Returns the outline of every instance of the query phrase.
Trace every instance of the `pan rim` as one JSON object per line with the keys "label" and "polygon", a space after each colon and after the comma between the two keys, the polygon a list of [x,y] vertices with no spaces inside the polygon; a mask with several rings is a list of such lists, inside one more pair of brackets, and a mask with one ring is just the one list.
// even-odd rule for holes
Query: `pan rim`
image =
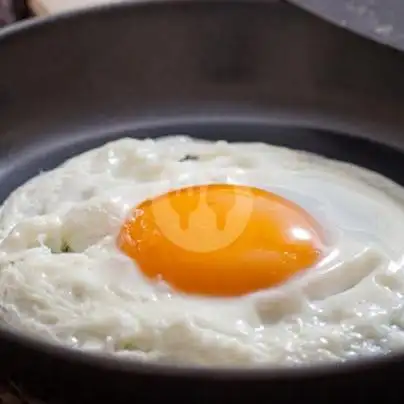
{"label": "pan rim", "polygon": [[[46,341],[4,324],[0,324],[0,338],[11,344],[16,344],[41,354],[77,364],[83,364],[114,371],[120,371],[163,376],[206,379],[220,381],[257,381],[262,380],[268,381],[304,379],[310,379],[319,377],[345,375],[363,371],[380,366],[391,365],[404,360],[404,353],[394,353],[381,356],[362,358],[343,363],[330,363],[314,365],[303,365],[295,368],[285,367],[242,368],[238,367],[200,367],[184,364],[167,364],[151,362],[143,362],[136,360],[87,352]],[[26,31],[73,18],[91,16],[106,12],[111,9],[124,10],[128,8],[157,7],[169,7],[185,5],[192,7],[211,5],[222,6],[228,4],[238,4],[271,5],[283,2],[280,0],[139,0],[135,3],[127,2],[95,6],[91,8],[68,11],[54,16],[38,17],[34,19],[18,22],[3,29],[0,33],[0,43],[17,34],[22,34]]]}

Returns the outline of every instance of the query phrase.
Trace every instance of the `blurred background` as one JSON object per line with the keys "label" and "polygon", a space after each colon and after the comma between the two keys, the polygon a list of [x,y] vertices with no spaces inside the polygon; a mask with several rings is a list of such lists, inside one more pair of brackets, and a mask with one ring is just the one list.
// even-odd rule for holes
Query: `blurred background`
{"label": "blurred background", "polygon": [[38,16],[44,16],[57,13],[90,6],[101,4],[122,2],[124,0],[0,0],[0,27],[11,23],[14,21],[37,15]]}
{"label": "blurred background", "polygon": [[15,12],[14,5],[11,0],[0,0],[0,26],[1,26],[5,25],[13,21],[16,17]]}
{"label": "blurred background", "polygon": [[[286,0],[289,2],[346,29],[350,29],[382,43],[392,46],[400,50],[404,50],[404,0]],[[34,16],[43,17],[77,9],[106,4],[119,3],[137,0],[0,0],[0,28],[18,20]]]}

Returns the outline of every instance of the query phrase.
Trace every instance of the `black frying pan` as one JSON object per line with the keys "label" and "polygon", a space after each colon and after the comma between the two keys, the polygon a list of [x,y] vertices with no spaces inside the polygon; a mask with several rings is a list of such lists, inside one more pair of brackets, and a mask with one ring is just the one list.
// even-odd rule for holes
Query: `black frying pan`
{"label": "black frying pan", "polygon": [[[257,140],[308,150],[371,168],[403,184],[404,113],[404,54],[365,39],[325,22],[289,4],[279,1],[194,1],[141,2],[110,7],[17,25],[5,30],[0,37],[0,198],[4,198],[17,186],[40,171],[51,168],[74,154],[121,136],[148,137],[181,132],[210,139]],[[246,403],[261,400],[276,403],[309,401],[323,403],[351,401],[365,402],[369,399],[393,400],[400,394],[404,363],[404,354],[353,363],[301,369],[244,371],[240,370],[208,370],[129,363],[87,355],[46,344],[0,327],[0,376],[11,378],[37,393],[87,403],[110,399],[112,403],[175,400],[229,403],[239,399]]]}

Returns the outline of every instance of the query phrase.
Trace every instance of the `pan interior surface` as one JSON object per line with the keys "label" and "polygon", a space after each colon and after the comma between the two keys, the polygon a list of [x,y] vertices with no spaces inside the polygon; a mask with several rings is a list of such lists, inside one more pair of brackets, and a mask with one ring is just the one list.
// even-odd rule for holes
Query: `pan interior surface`
{"label": "pan interior surface", "polygon": [[[142,138],[157,138],[162,136],[185,135],[211,141],[223,140],[231,142],[260,142],[314,153],[332,159],[347,162],[379,173],[401,185],[404,185],[402,174],[403,153],[397,149],[348,134],[295,125],[294,123],[278,125],[268,122],[258,121],[253,118],[244,120],[223,118],[209,122],[209,118],[205,122],[178,117],[178,119],[165,119],[136,123],[125,129],[116,129],[94,128],[64,136],[55,136],[55,142],[49,142],[48,138],[43,139],[39,138],[27,148],[15,152],[0,160],[0,200],[5,200],[14,189],[41,172],[51,170],[68,159],[81,153],[117,139],[125,137]],[[131,363],[126,361],[121,365],[136,368],[136,362]],[[113,368],[120,365],[115,360],[109,364]],[[19,333],[21,340],[24,344],[24,335]],[[26,345],[35,347],[31,341]],[[65,350],[58,352],[63,357]],[[98,360],[94,363],[103,363]],[[77,357],[72,355],[72,360]],[[12,332],[8,338],[12,337]]]}

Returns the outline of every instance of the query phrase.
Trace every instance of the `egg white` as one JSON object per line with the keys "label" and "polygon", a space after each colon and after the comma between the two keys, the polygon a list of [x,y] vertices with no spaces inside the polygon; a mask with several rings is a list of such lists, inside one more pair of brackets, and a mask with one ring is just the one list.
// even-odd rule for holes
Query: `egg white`
{"label": "egg white", "polygon": [[[360,356],[386,353],[404,347],[404,284],[402,230],[404,226],[404,190],[390,180],[364,169],[310,154],[257,143],[206,142],[180,135],[152,140],[121,139],[75,157],[54,170],[37,176],[13,192],[0,209],[0,283],[1,321],[43,338],[75,348],[139,359],[208,365],[247,366],[312,363],[322,361],[341,361]],[[123,222],[132,208],[143,200],[183,186],[218,182],[252,185],[278,193],[297,203],[313,215],[327,230],[327,254],[319,264],[279,287],[236,298],[209,298],[180,294],[162,282],[152,282],[144,278],[134,262],[116,248],[116,237]],[[198,160],[179,161],[186,155],[198,156]]]}

